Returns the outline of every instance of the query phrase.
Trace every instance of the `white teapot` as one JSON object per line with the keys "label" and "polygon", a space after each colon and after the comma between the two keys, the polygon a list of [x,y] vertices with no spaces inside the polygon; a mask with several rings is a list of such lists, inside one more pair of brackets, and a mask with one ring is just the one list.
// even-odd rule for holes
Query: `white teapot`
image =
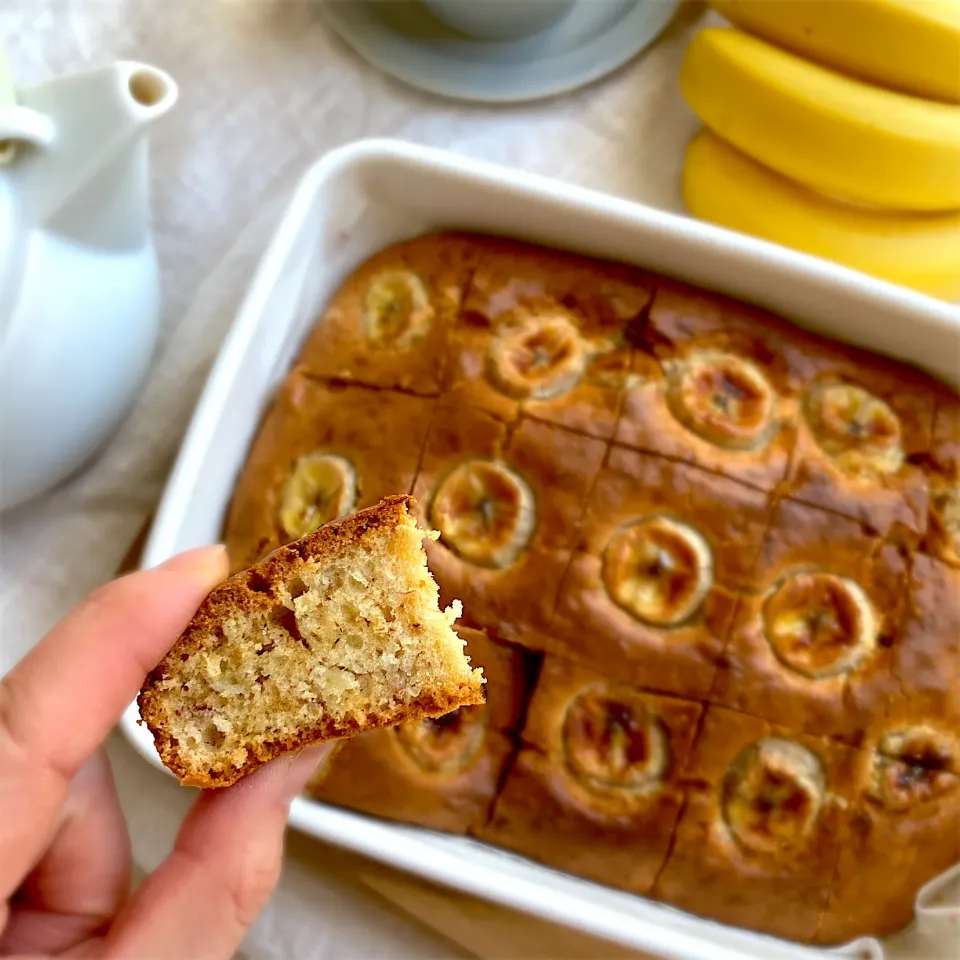
{"label": "white teapot", "polygon": [[160,311],[159,271],[149,228],[146,130],[175,104],[178,88],[166,73],[137,62],[120,62],[107,67],[60,78],[15,92],[15,103],[0,106],[0,510],[15,506],[51,488],[90,458],[118,426],[145,374],[158,337]]}

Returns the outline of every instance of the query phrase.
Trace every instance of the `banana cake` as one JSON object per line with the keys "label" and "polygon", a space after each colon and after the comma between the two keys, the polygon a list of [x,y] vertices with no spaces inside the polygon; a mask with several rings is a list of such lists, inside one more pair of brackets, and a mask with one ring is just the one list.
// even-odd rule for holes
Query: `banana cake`
{"label": "banana cake", "polygon": [[301,533],[343,509],[345,487],[360,507],[384,488],[413,494],[417,519],[440,534],[423,546],[444,606],[459,597],[475,661],[487,669],[489,708],[463,710],[440,725],[415,722],[349,742],[311,789],[317,799],[378,816],[471,836],[569,873],[728,923],[804,942],[828,944],[898,931],[911,920],[917,890],[960,859],[960,397],[919,370],[814,333],[765,310],[640,269],[496,237],[450,233],[416,237],[376,253],[334,292],[252,446],[231,507],[226,539],[231,552],[269,550]]}
{"label": "banana cake", "polygon": [[433,535],[420,529],[411,513],[412,497],[395,495],[278,549],[255,566],[230,578],[212,591],[178,641],[145,682],[138,699],[142,719],[150,729],[162,761],[187,786],[226,787],[283,752],[408,720],[442,716],[460,707],[484,703],[482,670],[471,667],[452,625],[461,611],[457,601],[444,611],[439,608],[437,587],[427,568],[422,540]]}

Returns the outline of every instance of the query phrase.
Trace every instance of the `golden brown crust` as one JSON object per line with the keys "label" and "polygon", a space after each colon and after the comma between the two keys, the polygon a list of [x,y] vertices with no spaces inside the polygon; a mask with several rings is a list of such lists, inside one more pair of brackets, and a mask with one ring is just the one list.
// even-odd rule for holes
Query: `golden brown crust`
{"label": "golden brown crust", "polygon": [[[380,387],[394,387],[424,395],[439,394],[448,346],[449,328],[460,304],[477,253],[472,239],[458,234],[442,233],[425,235],[393,245],[361,265],[337,291],[298,359],[298,367],[308,374]],[[399,301],[410,297],[410,290],[403,290],[403,277],[415,286],[415,297],[424,297],[424,303],[397,302],[398,314],[386,316],[391,322],[371,327],[371,289],[384,280],[398,284]],[[381,301],[380,308],[389,311],[389,306]]]}
{"label": "golden brown crust", "polygon": [[540,647],[540,637],[549,629],[557,593],[579,526],[582,507],[604,456],[604,444],[598,440],[562,430],[554,426],[524,419],[511,430],[493,416],[474,407],[441,402],[432,423],[414,493],[420,508],[420,521],[436,528],[439,520],[431,511],[442,485],[456,467],[468,459],[501,464],[517,476],[528,492],[533,529],[510,563],[499,567],[484,566],[465,556],[441,529],[441,540],[426,544],[429,564],[441,587],[441,598],[458,597],[463,602],[466,622],[487,627],[505,639]]}
{"label": "golden brown crust", "polygon": [[945,389],[941,388],[937,391],[935,413],[932,432],[931,457],[934,468],[946,476],[954,478],[960,477],[960,398]]}
{"label": "golden brown crust", "polygon": [[[656,882],[653,896],[700,915],[789,938],[808,941],[814,938],[826,906],[838,851],[847,823],[852,792],[850,768],[858,763],[857,752],[830,741],[801,737],[757,719],[715,707],[708,707],[702,732],[688,762],[685,777],[692,785],[674,837],[670,855]],[[750,749],[772,739],[795,746],[814,763],[819,775],[806,782],[803,768],[785,777],[779,768],[771,771],[781,785],[768,795],[773,783],[753,785],[737,762],[756,768],[757,760]],[[769,850],[749,842],[751,823],[744,815],[761,825],[775,818],[779,826]],[[736,796],[755,801],[752,811],[745,811]]]}
{"label": "golden brown crust", "polygon": [[428,690],[410,702],[396,705],[393,709],[343,721],[327,716],[321,722],[300,728],[296,735],[249,743],[245,763],[227,773],[219,771],[198,776],[185,761],[176,738],[167,728],[161,702],[165,692],[165,681],[173,674],[173,665],[201,649],[212,635],[217,635],[225,621],[239,612],[267,611],[276,605],[279,586],[298,575],[305,560],[326,560],[349,553],[368,536],[382,530],[392,530],[405,521],[415,504],[410,495],[388,497],[378,504],[328,524],[292,544],[279,548],[253,567],[229,578],[210,592],[177,642],[148,676],[137,698],[141,719],[151,731],[160,759],[186,786],[219,787],[235,782],[275,757],[292,750],[421,717],[441,716],[463,705],[484,703],[483,689],[472,679],[456,685]]}
{"label": "golden brown crust", "polygon": [[869,738],[864,742],[856,778],[857,802],[846,841],[842,846],[829,908],[818,936],[820,942],[835,943],[863,935],[883,936],[900,930],[912,917],[916,891],[960,859],[960,649],[960,571],[919,554],[913,559],[908,592],[910,602],[902,630],[892,651],[896,688],[881,702],[873,703],[879,717]]}
{"label": "golden brown crust", "polygon": [[[648,892],[667,852],[671,830],[682,802],[681,774],[702,709],[700,705],[646,693],[559,658],[547,656],[529,708],[521,750],[498,797],[491,821],[476,835],[560,869],[639,893]],[[592,775],[594,771],[607,771],[607,780]]]}
{"label": "golden brown crust", "polygon": [[866,534],[858,523],[800,504],[783,501],[776,508],[758,557],[748,593],[742,596],[710,700],[804,733],[836,737],[856,745],[873,729],[898,685],[892,671],[892,645],[898,641],[903,614],[903,584],[907,576],[907,565],[898,549]]}
{"label": "golden brown crust", "polygon": [[[747,578],[761,542],[766,521],[766,497],[758,491],[697,468],[615,447],[591,494],[584,518],[584,536],[561,586],[549,649],[593,665],[612,675],[677,695],[703,698],[709,692],[735,604],[735,589]],[[641,610],[622,606],[611,591],[611,552],[621,531],[653,518],[667,518],[680,523],[690,542],[702,541],[704,554],[699,560],[704,588],[678,622],[652,622]],[[676,557],[668,554],[658,567],[656,557],[638,589],[675,590]],[[725,510],[716,510],[717,501],[725,503]]]}
{"label": "golden brown crust", "polygon": [[[365,733],[346,741],[336,757],[308,789],[314,798],[374,815],[462,835],[484,823],[505,766],[515,749],[513,738],[527,692],[528,661],[522,650],[491,641],[484,633],[460,626],[456,631],[466,643],[466,652],[474,665],[481,666],[487,679],[488,700],[485,706],[469,707],[445,717],[431,733],[433,741],[421,748],[399,727]],[[427,764],[431,749],[437,752],[437,764]],[[414,734],[419,726],[431,721],[413,721]]]}
{"label": "golden brown crust", "polygon": [[355,386],[318,382],[296,372],[285,381],[263,421],[230,504],[225,531],[233,571],[245,569],[296,535],[283,529],[281,516],[285,487],[300,457],[321,454],[342,458],[354,469],[356,492],[355,510],[370,506],[399,491],[411,492],[434,400]]}
{"label": "golden brown crust", "polygon": [[899,694],[895,701],[896,709],[916,723],[929,719],[960,731],[960,570],[918,553],[912,560],[908,589],[909,605],[901,632],[892,649],[893,657],[892,670],[898,682]]}
{"label": "golden brown crust", "polygon": [[931,450],[926,472],[930,486],[929,521],[923,546],[925,552],[955,567],[960,567],[960,399],[944,390],[939,390],[932,434]]}
{"label": "golden brown crust", "polygon": [[[932,380],[905,366],[804,332],[761,310],[675,283],[664,283],[658,288],[643,335],[645,350],[634,353],[632,375],[615,439],[630,446],[698,464],[766,490],[773,490],[857,520],[882,534],[915,546],[927,528],[928,493],[925,472],[914,462],[930,455],[935,391]],[[711,420],[732,418],[731,410],[740,418],[738,439],[708,429]],[[842,391],[858,393],[856,404],[838,402]],[[703,407],[691,406],[691,390],[704,394]],[[859,411],[860,421],[841,431],[854,410]],[[724,403],[722,411],[706,401],[706,395]]]}
{"label": "golden brown crust", "polygon": [[883,536],[915,546],[927,528],[928,492],[924,471],[915,463],[930,456],[936,391],[933,380],[910,368],[848,346],[803,334],[790,338],[783,350],[802,381],[796,448],[791,469],[781,493],[857,520]]}
{"label": "golden brown crust", "polygon": [[[919,732],[947,741],[953,754],[941,757],[907,756],[907,762],[890,765],[885,757],[883,774],[892,775],[898,797],[893,803],[887,790],[875,788],[879,753],[892,753],[884,742],[892,734],[918,729],[915,716],[901,704],[889,711],[884,727],[865,744],[849,774],[856,801],[841,845],[830,900],[815,940],[825,944],[842,943],[861,936],[885,936],[901,930],[912,919],[917,890],[960,860],[960,780],[957,776],[960,753],[956,723],[923,723]],[[937,790],[924,789],[934,776],[939,779]]]}
{"label": "golden brown crust", "polygon": [[[786,475],[795,438],[796,385],[779,348],[789,325],[759,310],[676,283],[660,283],[642,335],[643,349],[635,351],[623,411],[616,429],[616,441],[631,447],[677,459],[723,474],[766,491],[773,490]],[[724,433],[709,430],[706,413],[710,410],[726,414],[725,423],[746,428],[736,443]],[[763,409],[741,409],[745,394],[760,391],[753,399],[770,404]],[[703,378],[712,371],[721,379]],[[701,398],[702,406],[695,403],[691,393]]]}
{"label": "golden brown crust", "polygon": [[630,330],[640,321],[652,295],[652,282],[637,269],[500,239],[477,238],[480,253],[454,334],[446,390],[451,399],[476,405],[505,420],[526,415],[593,436],[610,438],[616,424],[631,353]]}

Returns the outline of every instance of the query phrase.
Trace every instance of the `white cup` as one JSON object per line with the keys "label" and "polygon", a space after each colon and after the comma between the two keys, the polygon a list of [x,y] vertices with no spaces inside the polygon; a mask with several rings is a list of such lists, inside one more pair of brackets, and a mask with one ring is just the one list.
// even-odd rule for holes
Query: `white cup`
{"label": "white cup", "polygon": [[423,5],[438,19],[450,27],[473,38],[490,41],[520,40],[536,34],[559,21],[569,12],[576,0],[422,0]]}

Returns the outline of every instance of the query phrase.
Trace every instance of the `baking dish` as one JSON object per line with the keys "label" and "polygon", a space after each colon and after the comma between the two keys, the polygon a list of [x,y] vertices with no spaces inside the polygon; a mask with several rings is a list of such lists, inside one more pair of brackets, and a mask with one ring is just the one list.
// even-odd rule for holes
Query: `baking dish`
{"label": "baking dish", "polygon": [[[266,401],[284,375],[325,302],[347,274],[374,252],[395,241],[439,227],[501,233],[586,254],[631,262],[767,307],[811,329],[900,358],[960,388],[960,309],[819,260],[681,217],[553,181],[398,142],[364,141],[330,153],[305,174],[265,255],[207,382],[163,497],[143,555],[143,564],[149,567],[184,549],[219,540],[224,514]],[[467,839],[433,834],[413,827],[388,824],[301,798],[291,807],[290,824],[312,835],[437,881],[665,958],[708,960],[815,957],[839,952],[868,957],[882,955],[876,941],[861,941],[841,951],[815,950],[689,916],[671,908],[583,881]],[[159,766],[149,732],[137,726],[137,705],[128,706],[121,727],[143,755]]]}

